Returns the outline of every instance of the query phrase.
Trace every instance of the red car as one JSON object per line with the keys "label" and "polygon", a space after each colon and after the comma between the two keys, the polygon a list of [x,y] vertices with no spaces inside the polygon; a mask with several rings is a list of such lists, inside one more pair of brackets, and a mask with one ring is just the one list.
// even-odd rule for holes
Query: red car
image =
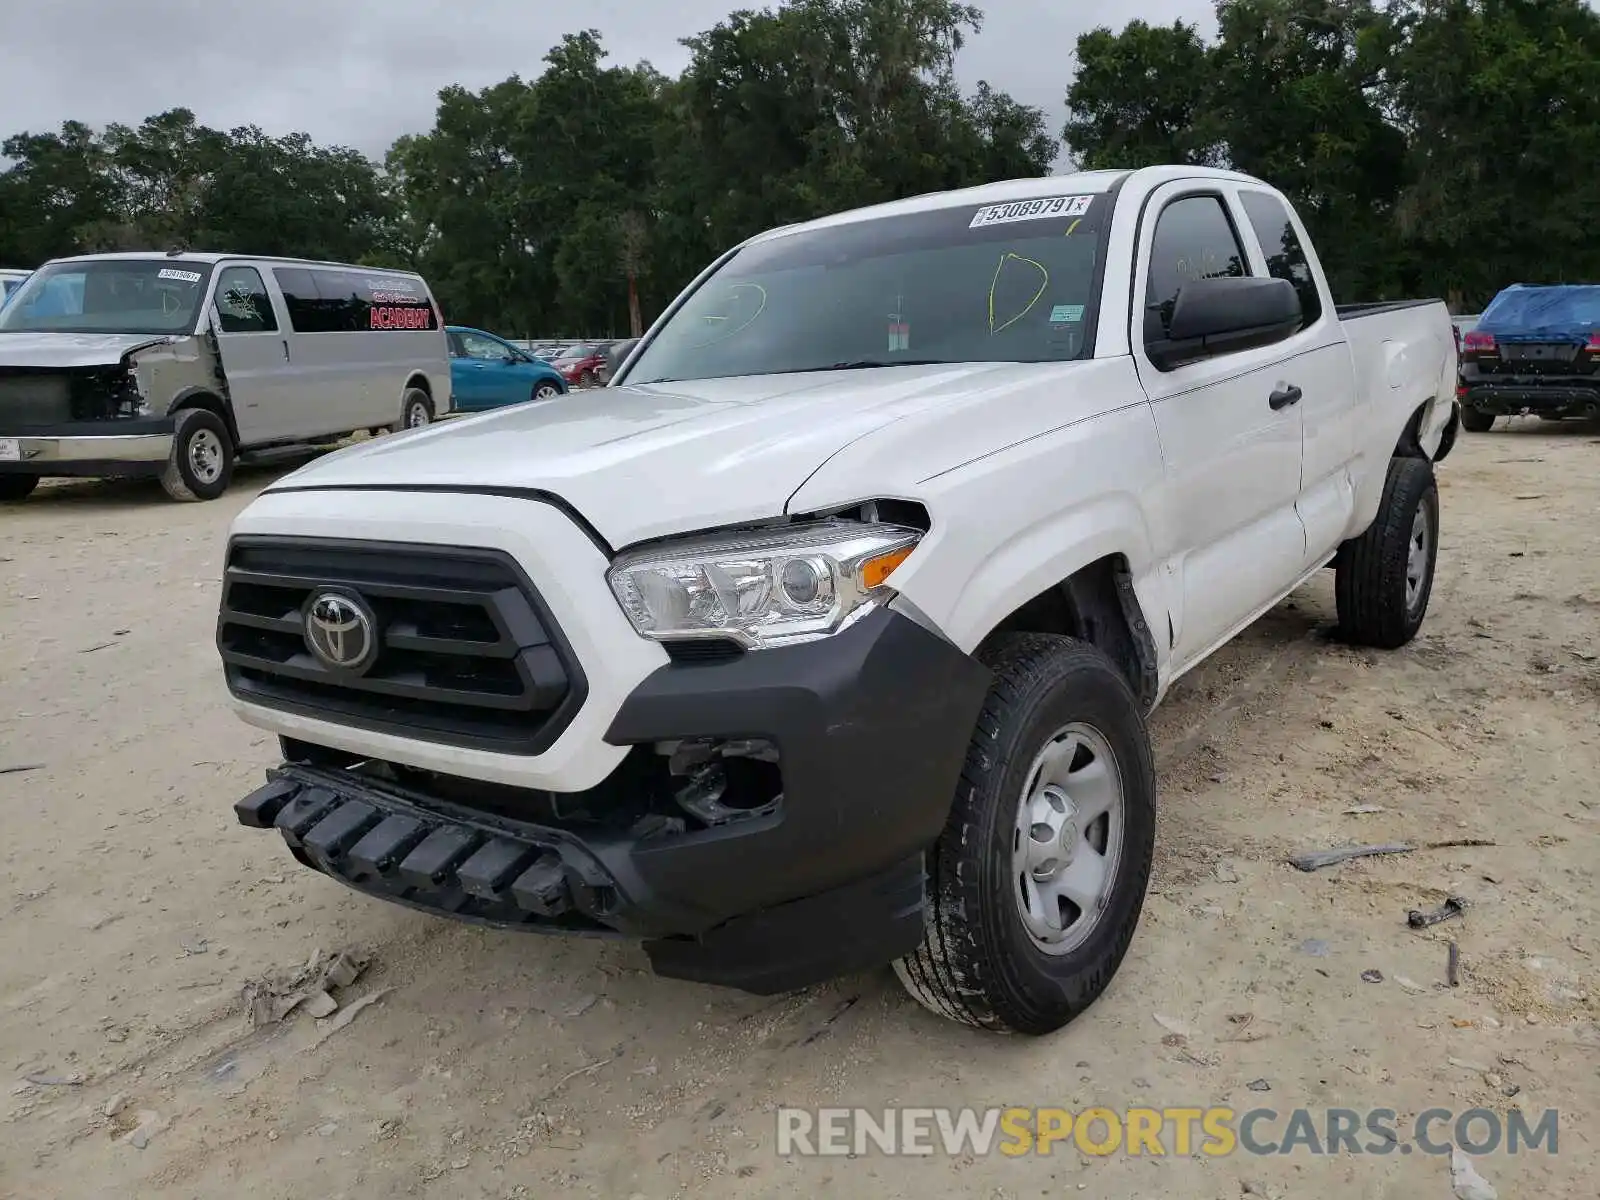
{"label": "red car", "polygon": [[593,386],[597,381],[596,372],[605,361],[604,345],[587,343],[568,347],[550,362],[570,385],[585,387]]}

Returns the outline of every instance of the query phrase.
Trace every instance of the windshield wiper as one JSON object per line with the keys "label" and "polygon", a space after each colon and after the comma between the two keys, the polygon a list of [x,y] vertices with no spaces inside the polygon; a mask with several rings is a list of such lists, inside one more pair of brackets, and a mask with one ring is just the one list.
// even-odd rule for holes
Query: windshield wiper
{"label": "windshield wiper", "polygon": [[864,369],[910,365],[949,365],[948,360],[905,358],[907,359],[869,359],[841,362],[825,367],[810,368],[814,371]]}

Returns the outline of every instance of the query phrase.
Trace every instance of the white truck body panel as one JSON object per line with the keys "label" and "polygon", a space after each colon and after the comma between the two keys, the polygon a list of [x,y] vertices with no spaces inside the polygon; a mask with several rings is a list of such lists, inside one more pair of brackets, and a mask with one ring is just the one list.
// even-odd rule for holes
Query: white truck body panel
{"label": "white truck body panel", "polygon": [[[1389,461],[1411,426],[1425,453],[1435,454],[1454,408],[1455,361],[1445,305],[1419,304],[1341,320],[1303,226],[1292,216],[1322,310],[1316,320],[1283,341],[1159,371],[1144,352],[1145,293],[1158,215],[1184,197],[1215,197],[1226,209],[1248,274],[1267,275],[1269,258],[1242,205],[1246,193],[1279,194],[1247,176],[1195,168],[1158,168],[1002,183],[823,218],[806,230],[901,214],[1116,189],[1091,358],[1065,362],[910,365],[629,385],[627,376],[684,297],[657,322],[612,386],[584,404],[528,404],[330,454],[280,481],[240,515],[233,532],[491,547],[511,553],[550,602],[590,681],[581,715],[541,755],[496,755],[361,730],[235,701],[244,718],[266,730],[449,774],[558,791],[587,787],[614,769],[622,753],[600,737],[630,689],[666,659],[660,647],[637,636],[605,585],[606,557],[562,506],[577,514],[615,551],[641,542],[830,511],[876,498],[914,500],[927,508],[932,528],[888,583],[949,641],[971,653],[1006,615],[1090,563],[1115,554],[1124,558],[1158,658],[1160,692],[1325,564],[1341,544],[1373,521]],[[1293,386],[1304,400],[1277,408],[1268,399]],[[783,239],[792,227],[752,241]]]}

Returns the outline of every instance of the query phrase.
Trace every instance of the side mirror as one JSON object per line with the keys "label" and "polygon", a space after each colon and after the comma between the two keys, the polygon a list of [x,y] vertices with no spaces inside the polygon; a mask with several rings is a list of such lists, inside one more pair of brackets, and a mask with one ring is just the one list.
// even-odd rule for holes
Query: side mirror
{"label": "side mirror", "polygon": [[1273,344],[1299,331],[1305,323],[1298,293],[1290,281],[1276,278],[1223,277],[1186,282],[1178,291],[1165,338],[1147,343],[1147,352],[1154,364],[1164,370],[1216,355]]}

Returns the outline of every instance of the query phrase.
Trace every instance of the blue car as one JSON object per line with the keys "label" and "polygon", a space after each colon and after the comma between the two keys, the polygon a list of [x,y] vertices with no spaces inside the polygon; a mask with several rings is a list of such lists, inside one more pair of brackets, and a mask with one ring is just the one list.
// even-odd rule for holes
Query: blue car
{"label": "blue car", "polygon": [[455,410],[463,412],[482,411],[530,400],[544,400],[568,393],[567,385],[556,369],[503,339],[481,330],[450,325],[447,329],[450,350],[452,386]]}

